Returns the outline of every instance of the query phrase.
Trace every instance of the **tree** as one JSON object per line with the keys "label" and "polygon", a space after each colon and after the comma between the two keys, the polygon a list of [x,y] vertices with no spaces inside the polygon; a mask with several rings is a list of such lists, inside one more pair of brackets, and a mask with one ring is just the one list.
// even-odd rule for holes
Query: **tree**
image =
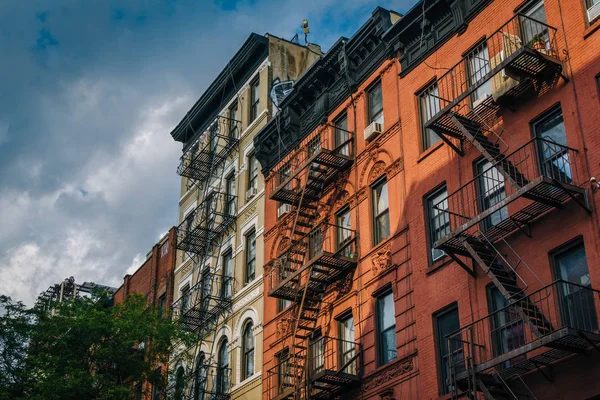
{"label": "tree", "polygon": [[51,312],[38,309],[26,310],[23,306],[14,305],[12,314],[6,313],[0,319],[1,326],[9,329],[0,336],[0,350],[5,349],[8,355],[15,355],[1,364],[13,370],[12,378],[0,380],[0,399],[63,400],[75,399],[120,400],[130,400],[132,387],[147,380],[155,384],[165,384],[167,378],[156,372],[158,366],[166,364],[176,345],[183,342],[187,346],[192,338],[173,319],[161,317],[161,310],[149,306],[141,295],[129,295],[125,302],[111,307],[107,295],[75,298],[55,305]]}

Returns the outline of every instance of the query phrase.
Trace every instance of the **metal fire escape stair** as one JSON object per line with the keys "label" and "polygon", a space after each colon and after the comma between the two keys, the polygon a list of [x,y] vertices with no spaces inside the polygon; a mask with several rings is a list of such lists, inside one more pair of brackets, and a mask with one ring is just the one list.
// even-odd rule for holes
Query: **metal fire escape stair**
{"label": "metal fire escape stair", "polygon": [[[294,320],[288,360],[284,379],[279,383],[280,387],[281,399],[298,399],[308,390],[302,387],[305,381],[304,377],[307,372],[306,360],[308,355],[307,340],[316,327],[321,301],[326,289],[326,282],[320,279],[321,269],[312,265],[307,268],[305,283],[303,280],[302,267],[293,280],[301,295],[297,308],[296,316]],[[324,180],[321,176],[327,173],[327,169],[311,163],[308,168],[307,175],[295,212],[295,217],[292,229],[292,246],[289,254],[284,262],[294,262],[302,266],[307,260],[310,250],[310,245],[306,239],[313,228],[318,217],[317,211],[319,195],[324,188]],[[308,191],[314,194],[309,196]]]}

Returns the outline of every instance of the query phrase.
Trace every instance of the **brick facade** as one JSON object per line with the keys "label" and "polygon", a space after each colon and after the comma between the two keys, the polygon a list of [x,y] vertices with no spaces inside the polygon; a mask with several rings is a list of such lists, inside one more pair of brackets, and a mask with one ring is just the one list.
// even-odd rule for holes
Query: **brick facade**
{"label": "brick facade", "polygon": [[[355,340],[361,344],[363,371],[359,392],[364,399],[450,398],[451,394],[443,394],[434,319],[435,314],[451,305],[457,305],[461,328],[491,314],[487,290],[491,280],[472,259],[461,255],[457,258],[476,272],[474,278],[447,254],[431,264],[425,197],[444,184],[451,194],[476,177],[473,163],[483,157],[479,150],[467,142],[462,156],[441,141],[423,152],[417,93],[455,64],[481,39],[488,38],[525,5],[521,0],[487,2],[454,34],[415,65],[403,72],[398,58],[385,61],[338,107],[327,115],[327,120],[300,142],[299,148],[305,147],[316,134],[333,136],[331,125],[343,111],[348,115],[348,129],[356,133],[354,141],[356,156],[351,168],[320,200],[318,219],[333,221],[336,211],[349,205],[352,228],[357,230],[359,260],[351,279],[333,284],[324,295],[316,327],[325,336],[337,336],[336,318],[351,311],[354,319]],[[588,27],[582,1],[545,0],[547,25],[557,28],[555,38],[565,77],[535,95],[498,110],[499,122],[512,152],[533,138],[532,122],[551,108],[561,106],[568,146],[578,150],[571,159],[575,183],[586,190],[592,212],[588,212],[576,201],[571,200],[531,221],[521,231],[517,230],[496,243],[500,253],[508,253],[511,246],[527,265],[518,267],[524,293],[531,294],[560,278],[551,264],[550,253],[576,238],[583,239],[592,288],[600,287],[598,218],[596,189],[589,184],[589,178],[600,173],[600,152],[595,150],[600,124],[600,113],[597,78],[600,68],[598,23]],[[600,371],[597,355],[587,351],[588,356],[573,355],[523,375],[523,380],[537,399],[585,399],[600,394],[600,385],[593,379]],[[265,306],[263,371],[273,370],[291,332],[290,309],[278,312],[277,298],[265,295]],[[395,308],[396,358],[385,365],[377,366],[376,296],[389,288],[393,294]],[[289,152],[266,176],[265,263],[277,257],[294,218],[277,218],[277,201],[269,199],[277,170],[285,163]],[[390,234],[388,238],[373,246],[371,185],[383,175],[388,181]],[[362,134],[367,125],[367,90],[379,78],[383,86],[384,131],[372,142],[366,144]],[[530,201],[521,197],[507,205],[510,216],[516,213]],[[263,373],[263,399],[275,397],[268,390],[268,374]],[[510,388],[523,392],[520,381],[513,380]],[[404,19],[420,12],[420,5],[409,12]],[[532,357],[549,348],[543,347],[526,355]],[[600,309],[597,296],[595,307],[597,314]]]}

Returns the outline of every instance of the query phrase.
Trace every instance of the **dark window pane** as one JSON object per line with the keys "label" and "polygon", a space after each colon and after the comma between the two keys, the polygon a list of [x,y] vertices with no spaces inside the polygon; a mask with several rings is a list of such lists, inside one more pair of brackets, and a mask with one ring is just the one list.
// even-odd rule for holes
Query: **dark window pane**
{"label": "dark window pane", "polygon": [[[462,345],[453,345],[452,350],[452,354],[450,354],[448,346],[448,335],[456,331],[460,328],[458,309],[455,307],[451,309],[440,313],[435,316],[437,349],[438,351],[438,363],[440,372],[440,385],[442,394],[449,393],[452,387],[447,381],[449,377],[449,370],[451,362],[456,369],[459,368],[463,361],[462,350]],[[453,364],[461,363],[459,366]]]}
{"label": "dark window pane", "polygon": [[433,262],[446,254],[442,251],[433,247],[434,243],[441,238],[450,233],[450,219],[447,210],[448,206],[447,197],[447,192],[445,188],[443,188],[434,193],[427,198],[427,211],[429,235],[430,236],[431,258]]}
{"label": "dark window pane", "polygon": [[369,90],[368,95],[369,117],[369,122],[377,122],[383,124],[383,112],[382,93],[381,82],[379,82]]}
{"label": "dark window pane", "polygon": [[375,184],[372,189],[373,212],[374,222],[373,220],[374,234],[374,244],[378,243],[389,236],[390,230],[389,226],[388,191],[387,181],[383,180]]}
{"label": "dark window pane", "polygon": [[377,314],[378,336],[377,344],[379,356],[378,364],[382,365],[396,358],[396,340],[395,317],[393,293],[391,292],[382,296],[377,299]]}
{"label": "dark window pane", "polygon": [[440,138],[432,129],[425,129],[425,124],[435,115],[440,111],[440,101],[438,97],[439,96],[437,84],[434,84],[421,93],[418,97],[419,99],[419,103],[421,123],[422,141],[423,146],[422,150],[425,150],[432,146],[440,140]]}

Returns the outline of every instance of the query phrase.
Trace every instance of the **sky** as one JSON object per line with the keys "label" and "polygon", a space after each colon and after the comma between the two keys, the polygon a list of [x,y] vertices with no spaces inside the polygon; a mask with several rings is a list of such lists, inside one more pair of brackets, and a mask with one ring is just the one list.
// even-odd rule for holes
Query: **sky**
{"label": "sky", "polygon": [[226,64],[251,32],[272,34],[288,39],[301,32],[301,21],[308,18],[311,32],[309,40],[327,50],[340,35],[350,37],[378,5],[399,12],[407,11],[415,0],[160,0],[50,0],[0,2],[0,204],[0,292],[31,305],[38,293],[72,275],[79,282],[90,281],[116,287],[120,286],[124,275],[140,266],[146,254],[171,226],[176,225],[180,179],[176,172],[182,145],[172,140],[170,132]]}

